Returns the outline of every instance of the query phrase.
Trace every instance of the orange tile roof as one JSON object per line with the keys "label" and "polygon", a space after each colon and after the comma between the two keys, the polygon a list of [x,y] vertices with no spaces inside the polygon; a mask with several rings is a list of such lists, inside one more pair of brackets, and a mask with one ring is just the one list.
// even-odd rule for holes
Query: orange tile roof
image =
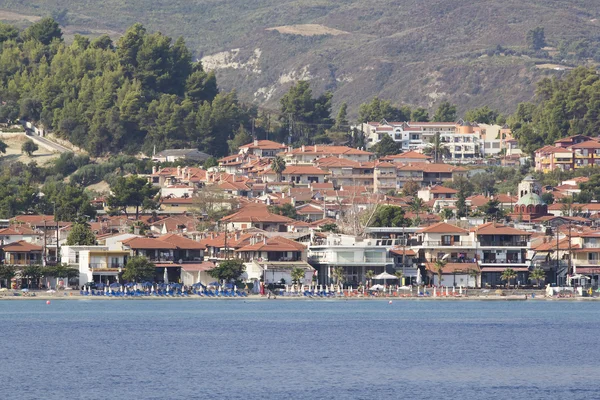
{"label": "orange tile roof", "polygon": [[457,190],[450,188],[445,187],[440,185],[436,185],[428,189],[431,193],[444,194],[454,194],[458,193],[458,190]]}
{"label": "orange tile roof", "polygon": [[206,248],[199,242],[179,235],[173,234],[165,234],[167,235],[160,236],[157,240],[175,245],[178,249],[185,250],[198,250]]}
{"label": "orange tile roof", "polygon": [[0,230],[0,235],[6,235],[4,236],[13,235],[34,235],[37,233],[33,230],[25,227],[13,227],[15,226],[7,228],[1,229]]}
{"label": "orange tile roof", "polygon": [[576,144],[570,146],[571,149],[596,149],[600,148],[600,142],[596,140],[590,140],[588,141],[587,141]]}
{"label": "orange tile roof", "polygon": [[429,156],[412,150],[407,152],[395,155],[391,155],[383,157],[381,159],[390,160],[414,159],[419,159],[428,160],[433,158]]}
{"label": "orange tile roof", "polygon": [[479,226],[474,229],[478,235],[513,235],[530,236],[532,233],[514,228],[497,223],[490,222]]}
{"label": "orange tile roof", "polygon": [[421,230],[420,233],[468,233],[468,231],[462,228],[443,222],[435,224]]}
{"label": "orange tile roof", "polygon": [[356,161],[344,158],[334,157],[325,157],[317,160],[315,164],[319,167],[347,167],[358,168],[360,165],[360,163]]}
{"label": "orange tile roof", "polygon": [[555,153],[573,153],[572,151],[566,148],[561,147],[557,147],[549,145],[547,145],[537,150],[536,153],[544,154]]}
{"label": "orange tile roof", "polygon": [[20,241],[14,242],[0,247],[3,251],[8,252],[33,252],[42,251],[43,247],[22,240]]}
{"label": "orange tile roof", "polygon": [[274,149],[286,149],[287,147],[285,144],[279,143],[273,141],[267,140],[257,140],[241,146],[238,148],[243,149],[247,149],[245,148],[252,149],[263,149],[267,150]]}
{"label": "orange tile roof", "polygon": [[[349,147],[343,146],[317,145],[311,146],[304,146],[304,151],[302,147],[292,149],[291,154],[334,154],[338,155],[342,154],[349,155],[373,155],[373,153],[367,151],[356,149]],[[289,154],[291,153],[287,152]]]}
{"label": "orange tile roof", "polygon": [[271,213],[265,204],[250,203],[242,207],[238,212],[222,218],[221,221],[226,222],[260,222],[283,223],[288,223],[294,220],[287,217]]}
{"label": "orange tile roof", "polygon": [[[287,175],[293,174],[296,175],[328,175],[329,173],[319,168],[312,166],[294,165],[290,165],[285,168],[282,174]],[[272,170],[271,173],[275,173]]]}
{"label": "orange tile roof", "polygon": [[[481,270],[478,264],[473,262],[470,263],[467,262],[463,263],[446,263],[442,270],[444,274],[448,274],[457,272],[461,272],[466,273],[470,270],[480,271]],[[427,262],[426,265],[426,269],[431,272],[437,275],[437,268],[434,262]]]}
{"label": "orange tile roof", "polygon": [[302,251],[306,249],[306,246],[294,241],[280,236],[276,236],[268,239],[266,241],[261,241],[257,243],[245,246],[241,248],[236,250],[236,252],[251,252],[260,251],[283,252],[289,251],[294,252]]}
{"label": "orange tile roof", "polygon": [[139,249],[177,249],[177,246],[168,242],[159,240],[155,238],[134,237],[126,240],[122,241],[122,244],[127,246],[134,250]]}
{"label": "orange tile roof", "polygon": [[474,195],[466,198],[467,201],[469,201],[471,206],[474,207],[480,207],[488,203],[490,199],[488,197],[481,195]]}

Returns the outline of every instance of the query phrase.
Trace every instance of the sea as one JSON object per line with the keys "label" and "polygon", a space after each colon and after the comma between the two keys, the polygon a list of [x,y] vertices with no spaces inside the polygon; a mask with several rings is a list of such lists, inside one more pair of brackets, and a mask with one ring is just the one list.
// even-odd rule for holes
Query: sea
{"label": "sea", "polygon": [[530,301],[394,301],[390,304],[387,300],[174,300],[54,300],[49,305],[44,301],[0,301],[0,399],[406,399],[600,399],[600,304],[592,302]]}

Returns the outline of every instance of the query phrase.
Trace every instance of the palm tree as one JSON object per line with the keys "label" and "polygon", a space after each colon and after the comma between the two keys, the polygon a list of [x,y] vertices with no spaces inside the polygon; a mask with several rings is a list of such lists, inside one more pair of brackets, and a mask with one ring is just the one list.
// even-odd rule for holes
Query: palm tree
{"label": "palm tree", "polygon": [[507,283],[507,288],[510,288],[510,281],[515,278],[517,277],[517,275],[515,271],[511,268],[508,268],[504,270],[501,276],[501,280],[506,281]]}
{"label": "palm tree", "polygon": [[341,287],[345,278],[345,272],[343,267],[338,267],[333,270],[333,274],[336,281],[337,285]]}
{"label": "palm tree", "polygon": [[424,201],[420,198],[418,197],[414,197],[412,201],[409,204],[409,209],[414,212],[415,212],[416,216],[416,219],[419,220],[419,213],[425,209]]}
{"label": "palm tree", "polygon": [[437,260],[439,261],[435,261],[434,265],[438,278],[438,286],[441,286],[443,272],[445,267],[447,263],[445,260]]}
{"label": "palm tree", "polygon": [[370,283],[375,275],[374,271],[373,270],[369,270],[365,273],[365,277],[367,281],[367,287],[371,286],[370,285]]}
{"label": "palm tree", "polygon": [[302,282],[305,277],[305,273],[303,269],[296,267],[292,269],[291,274],[292,282],[299,284]]}
{"label": "palm tree", "polygon": [[282,173],[286,168],[286,163],[284,159],[280,156],[277,156],[272,160],[271,165],[271,169],[277,174],[277,178],[278,182],[281,182],[282,178]]}
{"label": "palm tree", "polygon": [[402,282],[403,272],[400,270],[396,271],[395,271],[394,275],[398,278],[398,284],[400,285]]}
{"label": "palm tree", "polygon": [[433,154],[434,159],[434,163],[438,163],[441,158],[445,157],[449,158],[451,154],[447,144],[441,140],[440,133],[438,132],[432,137],[427,145],[423,151],[423,153],[429,155]]}
{"label": "palm tree", "polygon": [[546,276],[544,270],[540,268],[535,268],[530,274],[529,279],[531,280],[535,280],[539,288],[541,286],[541,282],[545,280]]}
{"label": "palm tree", "polygon": [[478,286],[478,279],[481,274],[481,273],[479,270],[475,269],[471,269],[468,271],[468,275],[473,278],[474,278],[475,282],[475,288],[479,287]]}
{"label": "palm tree", "polygon": [[445,220],[451,219],[454,217],[454,213],[451,209],[447,208],[443,208],[440,213],[440,216]]}

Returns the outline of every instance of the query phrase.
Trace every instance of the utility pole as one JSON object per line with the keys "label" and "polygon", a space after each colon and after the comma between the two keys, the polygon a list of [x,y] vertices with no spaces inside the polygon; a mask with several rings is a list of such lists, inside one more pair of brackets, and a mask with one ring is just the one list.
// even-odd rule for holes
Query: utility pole
{"label": "utility pole", "polygon": [[228,254],[228,250],[227,246],[228,244],[228,235],[227,222],[225,225],[225,232],[224,243],[225,259],[227,260],[229,259]]}
{"label": "utility pole", "polygon": [[56,209],[56,202],[53,203],[54,207],[54,217],[56,225],[56,259],[57,265],[60,255],[59,234],[59,223],[57,214]]}
{"label": "utility pole", "polygon": [[45,267],[47,264],[47,246],[46,239],[47,231],[46,224],[46,220],[44,217],[43,221],[44,225],[43,236],[43,266]]}
{"label": "utility pole", "polygon": [[402,241],[403,245],[402,268],[402,273],[403,279],[405,276],[406,254],[406,249],[407,239],[405,231],[405,226],[403,223],[402,229],[403,237]]}
{"label": "utility pole", "polygon": [[568,268],[567,272],[569,275],[573,274],[574,276],[575,272],[572,269],[571,247],[571,227],[572,229],[571,221],[569,221],[568,226],[568,260],[567,258],[568,264]]}
{"label": "utility pole", "polygon": [[559,231],[558,226],[557,224],[556,231],[556,263],[555,278],[555,282],[558,287],[558,280],[559,260]]}

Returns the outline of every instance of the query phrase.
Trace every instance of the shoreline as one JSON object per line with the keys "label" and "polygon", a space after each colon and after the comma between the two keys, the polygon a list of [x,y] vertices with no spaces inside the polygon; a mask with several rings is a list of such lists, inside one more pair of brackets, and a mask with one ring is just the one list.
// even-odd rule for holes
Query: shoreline
{"label": "shoreline", "polygon": [[568,297],[562,298],[537,296],[533,299],[530,295],[526,298],[522,295],[509,295],[501,296],[499,295],[477,296],[423,297],[414,296],[408,297],[396,297],[392,296],[386,297],[334,297],[328,298],[296,296],[279,296],[270,299],[266,296],[256,295],[250,295],[247,297],[201,297],[197,295],[191,295],[183,297],[154,297],[156,296],[124,297],[83,296],[78,293],[68,296],[59,293],[53,294],[41,293],[34,296],[28,295],[24,296],[22,295],[17,296],[5,294],[0,294],[0,301],[13,301],[17,300],[30,301],[41,300],[39,301],[58,300],[76,301],[119,300],[140,300],[144,301],[165,300],[172,301],[183,300],[206,301],[210,300],[225,301],[244,301],[249,300],[256,301],[279,300],[288,301],[292,300],[311,301],[375,301],[379,300],[384,301],[600,301],[600,297]]}

